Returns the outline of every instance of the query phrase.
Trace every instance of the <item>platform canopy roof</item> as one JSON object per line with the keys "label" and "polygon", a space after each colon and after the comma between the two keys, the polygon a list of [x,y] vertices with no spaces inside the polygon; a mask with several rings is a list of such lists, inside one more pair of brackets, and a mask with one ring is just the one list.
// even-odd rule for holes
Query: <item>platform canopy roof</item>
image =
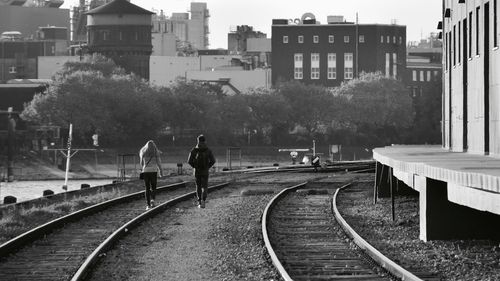
{"label": "platform canopy roof", "polygon": [[86,12],[86,14],[94,15],[95,14],[136,14],[134,15],[143,14],[154,14],[153,12],[149,11],[131,3],[125,0],[115,0],[113,1]]}

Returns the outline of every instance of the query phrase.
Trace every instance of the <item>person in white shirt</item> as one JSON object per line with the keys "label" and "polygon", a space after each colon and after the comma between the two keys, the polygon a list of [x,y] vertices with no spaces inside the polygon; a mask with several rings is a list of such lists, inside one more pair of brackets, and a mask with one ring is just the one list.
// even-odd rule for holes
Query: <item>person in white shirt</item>
{"label": "person in white shirt", "polygon": [[161,178],[163,175],[161,164],[160,153],[155,143],[150,139],[140,150],[139,154],[140,160],[140,164],[142,168],[144,182],[145,184],[145,196],[147,203],[146,211],[154,206],[155,192],[157,186],[157,182],[158,172]]}

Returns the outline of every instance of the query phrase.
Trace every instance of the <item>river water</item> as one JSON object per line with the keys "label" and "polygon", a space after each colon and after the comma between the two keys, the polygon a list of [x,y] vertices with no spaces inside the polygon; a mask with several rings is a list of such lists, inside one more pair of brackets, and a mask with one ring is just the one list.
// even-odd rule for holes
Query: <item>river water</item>
{"label": "river water", "polygon": [[[45,180],[43,181],[24,181],[4,182],[0,182],[0,204],[3,204],[4,196],[12,196],[16,197],[18,202],[29,200],[42,197],[43,191],[48,189],[53,191],[55,193],[61,193],[66,191],[62,187],[64,184],[64,180]],[[68,190],[76,190],[81,188],[81,184],[88,184],[91,186],[97,186],[112,183],[113,179],[93,179],[91,180],[68,180]]]}

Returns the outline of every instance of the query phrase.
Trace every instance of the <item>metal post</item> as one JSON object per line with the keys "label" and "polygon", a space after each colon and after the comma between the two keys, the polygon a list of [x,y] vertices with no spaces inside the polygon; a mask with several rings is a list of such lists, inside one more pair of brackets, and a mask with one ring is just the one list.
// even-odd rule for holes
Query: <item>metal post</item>
{"label": "metal post", "polygon": [[313,140],[313,158],[316,154],[315,149],[315,140]]}
{"label": "metal post", "polygon": [[389,177],[391,200],[391,207],[392,217],[392,221],[395,221],[395,198],[393,180],[393,168],[389,168]]}
{"label": "metal post", "polygon": [[[8,135],[7,139],[8,147],[8,154],[7,161],[8,159],[7,168],[7,181],[11,183],[14,179],[13,169],[13,165],[15,138],[16,122],[11,114],[11,113],[9,113],[8,120]],[[10,107],[9,109],[10,112],[12,111]]]}
{"label": "metal post", "polygon": [[67,190],[67,186],[69,169],[70,164],[71,152],[72,133],[72,124],[70,123],[69,129],[69,133],[67,147],[68,147],[67,151],[66,160],[65,179],[65,180],[64,184],[62,188],[65,190]]}
{"label": "metal post", "polygon": [[381,172],[379,168],[380,164],[377,162],[376,161],[375,168],[375,173],[374,188],[373,193],[374,191],[373,200],[374,204],[378,203],[377,202],[378,185],[377,180],[380,180],[381,176],[379,173]]}

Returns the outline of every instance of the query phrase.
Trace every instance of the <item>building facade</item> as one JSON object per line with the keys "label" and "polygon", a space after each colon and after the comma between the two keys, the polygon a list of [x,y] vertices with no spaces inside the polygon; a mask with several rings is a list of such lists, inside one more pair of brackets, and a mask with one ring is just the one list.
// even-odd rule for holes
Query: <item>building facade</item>
{"label": "building facade", "polygon": [[236,29],[228,34],[228,51],[232,54],[244,54],[247,50],[248,39],[259,38],[267,38],[266,34],[259,31],[254,31],[252,26],[244,25],[242,26],[237,26]]}
{"label": "building facade", "polygon": [[[36,37],[36,33],[40,26],[50,26],[65,27],[68,33],[66,39],[69,39],[70,21],[70,16],[69,9],[60,9],[56,7],[46,6],[48,7],[29,7],[6,5],[0,5],[0,33],[7,31],[18,31],[22,33],[24,37],[33,39]],[[51,1],[47,1],[49,4]],[[1,0],[0,4],[3,3]]]}
{"label": "building facade", "polygon": [[475,154],[500,155],[500,55],[499,44],[500,36],[498,18],[498,0],[479,0],[459,2],[450,0],[443,0],[443,7],[444,14],[441,24],[443,31],[444,74],[443,79],[444,98],[443,109],[443,146],[453,151],[461,151]]}
{"label": "building facade", "polygon": [[428,40],[422,40],[417,44],[409,44],[407,47],[407,62],[406,66],[407,68],[406,77],[404,80],[410,91],[411,95],[415,98],[421,97],[426,88],[431,87],[433,83],[440,82],[442,78],[442,42],[438,39],[436,34],[431,34]]}
{"label": "building facade", "polygon": [[[209,19],[210,15],[206,3],[198,2],[192,2],[191,5],[190,13],[172,13],[171,17],[165,16],[162,10],[159,15],[154,15],[152,23],[153,26],[152,30],[154,38],[165,38],[172,41],[168,42],[163,42],[164,46],[176,46],[176,40],[184,44],[190,44],[195,50],[204,50],[209,48]],[[154,49],[161,47],[162,46],[154,44]],[[160,54],[161,51],[154,50],[155,53]],[[162,35],[164,34],[173,34],[174,36]]]}
{"label": "building facade", "polygon": [[309,15],[310,19],[305,19],[305,14],[302,20],[291,21],[284,19],[274,19],[272,27],[272,79],[274,84],[279,80],[299,80],[305,83],[311,83],[331,87],[339,86],[343,81],[355,78],[362,72],[381,72],[387,76],[402,80],[406,66],[406,26],[397,25],[359,24],[344,21],[342,17],[328,17],[328,24],[318,24],[313,15]]}
{"label": "building facade", "polygon": [[29,39],[23,37],[14,39],[0,40],[0,83],[4,83],[9,80],[14,79],[34,79],[38,77],[38,57],[68,55],[68,50],[67,29],[64,27],[41,27],[36,33],[37,38]]}
{"label": "building facade", "polygon": [[149,81],[149,66],[150,56],[152,52],[151,25],[151,16],[153,13],[137,6],[125,0],[115,0],[87,12],[87,33],[88,51],[91,53],[98,53],[110,58],[118,65],[122,67],[128,72],[132,72]]}

